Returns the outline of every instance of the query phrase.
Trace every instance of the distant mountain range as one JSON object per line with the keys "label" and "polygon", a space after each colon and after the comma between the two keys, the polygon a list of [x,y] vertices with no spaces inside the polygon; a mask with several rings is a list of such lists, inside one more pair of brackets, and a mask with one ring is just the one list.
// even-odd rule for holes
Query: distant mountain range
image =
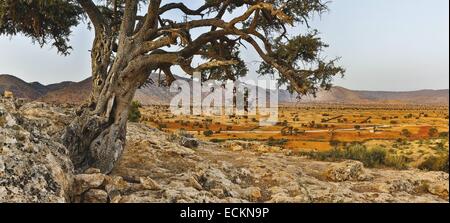
{"label": "distant mountain range", "polygon": [[[297,97],[284,90],[279,90],[279,103],[329,103],[352,104],[424,104],[449,105],[449,90],[425,90],[402,92],[372,91],[361,91],[351,90],[341,87],[334,87],[329,91],[320,91],[315,98],[311,96],[307,96],[298,101]],[[50,103],[66,103],[79,104],[88,98],[91,88],[91,79],[89,78],[80,82],[65,82],[48,85],[43,85],[37,82],[28,83],[12,75],[0,75],[0,91],[2,94],[5,90],[12,91],[16,97],[42,101]],[[171,99],[176,93],[170,93],[168,87],[160,87],[155,84],[141,89],[136,92],[135,99],[146,105],[155,104],[169,104]],[[150,78],[157,84],[158,74],[153,74]],[[189,81],[189,80],[190,79],[180,78]]]}

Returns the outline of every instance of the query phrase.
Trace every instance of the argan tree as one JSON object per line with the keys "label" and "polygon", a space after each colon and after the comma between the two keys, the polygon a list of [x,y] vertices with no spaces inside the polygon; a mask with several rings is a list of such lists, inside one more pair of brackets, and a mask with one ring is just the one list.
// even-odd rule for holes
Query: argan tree
{"label": "argan tree", "polygon": [[128,113],[136,89],[147,83],[149,76],[152,72],[161,72],[165,74],[166,84],[173,82],[175,78],[171,70],[174,66],[181,67],[185,73],[191,75],[195,72],[202,72],[204,79],[234,80],[248,73],[246,65],[240,56],[240,51],[252,48],[259,55],[261,62],[259,73],[265,75],[269,74],[279,78],[279,82],[301,95],[314,94],[321,88],[329,89],[334,76],[342,74],[343,69],[335,65],[335,60],[326,60],[319,54],[327,46],[318,36],[317,31],[311,31],[301,34],[302,27],[309,27],[308,22],[312,16],[328,11],[326,2],[322,0],[192,0],[186,1],[136,0],[0,0],[0,34],[11,35],[21,34],[29,37],[40,45],[51,44],[63,55],[70,53],[69,39],[71,28],[86,20],[95,35],[91,50],[92,70],[92,91],[88,102],[78,110],[76,118],[66,130],[62,140],[69,150],[74,166],[80,171],[88,167],[97,167],[105,173],[110,172],[121,155],[125,144]]}

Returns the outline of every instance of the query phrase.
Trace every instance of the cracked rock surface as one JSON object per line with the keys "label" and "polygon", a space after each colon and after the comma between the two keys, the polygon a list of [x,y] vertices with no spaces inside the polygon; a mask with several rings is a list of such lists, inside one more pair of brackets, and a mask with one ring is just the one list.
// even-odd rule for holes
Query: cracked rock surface
{"label": "cracked rock surface", "polygon": [[449,174],[442,172],[427,172],[413,169],[402,171],[386,169],[366,169],[359,161],[346,161],[338,163],[313,161],[302,157],[294,156],[282,149],[251,142],[230,141],[222,144],[197,141],[194,146],[173,139],[173,136],[141,124],[129,123],[127,133],[127,145],[121,160],[110,175],[101,174],[99,170],[89,169],[83,174],[73,175],[72,164],[68,158],[66,149],[58,142],[63,128],[71,119],[72,110],[34,102],[25,104],[0,99],[0,202],[65,202],[96,203],[175,202],[179,203],[190,202],[279,202],[283,203],[296,202],[448,202]]}

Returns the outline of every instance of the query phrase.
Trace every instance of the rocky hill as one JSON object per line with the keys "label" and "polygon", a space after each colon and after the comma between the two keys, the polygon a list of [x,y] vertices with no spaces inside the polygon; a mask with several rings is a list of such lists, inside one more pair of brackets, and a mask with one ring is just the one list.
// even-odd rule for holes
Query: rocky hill
{"label": "rocky hill", "polygon": [[92,168],[81,174],[75,174],[65,148],[59,142],[60,135],[73,116],[73,109],[36,102],[26,103],[0,98],[0,202],[75,202],[90,203],[94,202],[107,203],[164,202],[380,202],[449,202],[449,174],[442,172],[426,172],[413,169],[404,171],[384,169],[367,169],[358,161],[347,161],[340,163],[318,162],[294,155],[288,150],[252,142],[229,141],[223,144],[204,142],[186,136],[170,134],[139,124],[129,123],[127,134],[127,144],[124,154],[116,167],[110,175],[104,175]]}
{"label": "rocky hill", "polygon": [[[296,96],[291,94],[285,90],[279,90],[279,102],[284,104],[305,103],[328,103],[351,104],[422,104],[445,105],[449,105],[449,90],[426,90],[402,92],[364,91],[357,91],[351,90],[341,87],[335,87],[328,91],[320,91],[315,98],[311,96],[305,96],[299,101]],[[49,103],[66,103],[79,104],[88,98],[91,87],[91,79],[89,78],[79,82],[66,82],[45,86],[37,82],[31,83],[27,83],[11,75],[0,75],[0,91],[9,90],[13,92],[17,97],[41,101]],[[170,92],[168,87],[158,86],[158,74],[152,74],[150,77],[155,84],[150,85],[138,90],[134,98],[145,105],[160,104],[168,104],[175,94]],[[179,78],[191,82],[189,79],[178,77]]]}
{"label": "rocky hill", "polygon": [[28,83],[16,77],[9,75],[0,75],[0,92],[2,93],[6,90],[11,91],[18,97],[23,98],[36,99],[45,94],[46,92],[45,86],[43,86],[37,83]]}
{"label": "rocky hill", "polygon": [[357,91],[339,87],[334,87],[329,91],[322,91],[318,93],[317,98],[310,97],[306,97],[301,101],[308,103],[308,102],[333,103],[339,103],[346,104],[344,103],[359,104],[425,104],[448,105],[449,101],[449,90],[425,90],[402,92],[374,91]]}
{"label": "rocky hill", "polygon": [[[69,88],[72,86],[77,85],[80,83],[70,82],[63,82],[55,84],[46,85],[42,85],[42,84],[38,82],[34,82],[28,83],[14,76],[10,75],[2,74],[0,77],[0,91],[2,94],[5,90],[12,91],[17,98],[23,98],[27,99],[36,100],[43,97],[51,92],[57,92],[63,89]],[[83,93],[87,89],[83,89],[79,92]]]}
{"label": "rocky hill", "polygon": [[[61,104],[65,103],[80,104],[87,100],[90,94],[91,88],[91,79],[89,78],[79,82],[72,82],[68,84],[64,87],[60,87],[54,90],[50,90],[44,95],[36,99],[43,102]],[[51,87],[50,85],[47,87]]]}

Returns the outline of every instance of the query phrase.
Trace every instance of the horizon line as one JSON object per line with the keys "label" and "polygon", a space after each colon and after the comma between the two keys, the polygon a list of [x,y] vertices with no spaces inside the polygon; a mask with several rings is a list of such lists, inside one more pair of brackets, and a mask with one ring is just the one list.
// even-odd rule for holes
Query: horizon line
{"label": "horizon line", "polygon": [[[438,88],[434,89],[430,88],[424,88],[412,90],[376,90],[358,89],[354,89],[339,85],[334,85],[331,87],[336,88],[334,87],[343,88],[352,91],[367,92],[371,92],[400,93],[414,92],[421,91],[439,91],[450,90],[450,86],[446,88]],[[39,81],[29,81],[19,77],[15,75],[4,73],[0,73],[0,76],[11,76],[19,79],[29,84],[34,83],[38,83],[44,86],[46,86],[63,83],[65,82],[78,83],[82,82],[92,77],[90,76],[78,81],[73,81],[69,80],[44,84]],[[180,78],[186,78],[179,75],[174,75]],[[280,90],[287,90],[285,89],[281,89],[280,87]]]}

